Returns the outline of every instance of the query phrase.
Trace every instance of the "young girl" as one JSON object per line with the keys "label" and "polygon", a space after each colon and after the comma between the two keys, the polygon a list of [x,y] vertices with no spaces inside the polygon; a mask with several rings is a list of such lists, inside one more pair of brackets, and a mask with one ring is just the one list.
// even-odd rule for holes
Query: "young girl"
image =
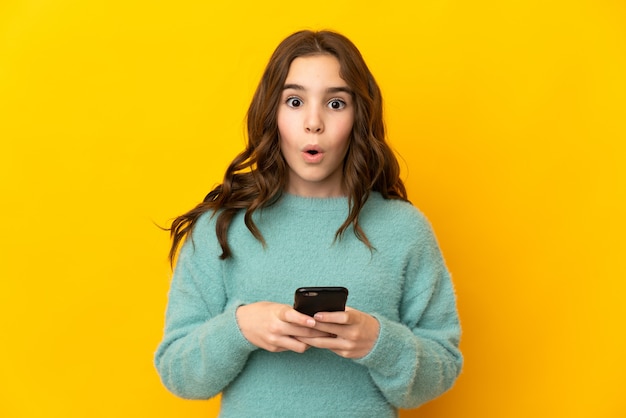
{"label": "young girl", "polygon": [[[156,352],[156,366],[167,389],[184,398],[206,399],[222,393],[220,417],[397,417],[397,408],[413,408],[449,390],[461,370],[462,358],[458,348],[460,330],[452,284],[430,225],[421,213],[408,202],[395,157],[385,140],[380,90],[355,45],[338,33],[302,31],[289,36],[275,49],[247,112],[248,146],[228,167],[222,184],[213,189],[198,206],[173,221],[171,261],[182,243],[169,294],[164,337]],[[295,289],[308,286],[343,286],[349,289],[348,308],[339,312],[321,312],[309,317],[292,308]]]}

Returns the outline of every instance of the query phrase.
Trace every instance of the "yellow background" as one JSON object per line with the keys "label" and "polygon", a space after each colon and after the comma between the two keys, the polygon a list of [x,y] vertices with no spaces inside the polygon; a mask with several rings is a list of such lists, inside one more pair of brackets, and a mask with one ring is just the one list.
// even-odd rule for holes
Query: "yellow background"
{"label": "yellow background", "polygon": [[358,45],[384,91],[390,140],[400,156],[411,199],[432,221],[457,287],[466,365],[455,389],[415,412],[403,412],[402,417],[625,417],[626,319],[624,251],[626,200],[626,4],[619,0],[504,1],[500,0],[392,2],[335,1],[295,2],[252,1],[2,0],[0,7],[0,217],[2,223],[0,313],[0,417],[215,417],[219,402],[180,401],[163,388],[151,363],[161,333],[170,272],[166,257],[169,236],[157,228],[198,202],[221,177],[227,163],[243,147],[243,121],[249,100],[272,50],[288,34],[300,28],[331,28],[345,33]]}

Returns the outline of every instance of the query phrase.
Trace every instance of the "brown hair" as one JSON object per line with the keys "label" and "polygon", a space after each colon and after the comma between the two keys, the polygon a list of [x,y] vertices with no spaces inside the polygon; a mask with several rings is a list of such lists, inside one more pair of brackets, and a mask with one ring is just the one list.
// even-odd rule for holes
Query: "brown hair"
{"label": "brown hair", "polygon": [[407,200],[406,190],[399,176],[399,166],[395,156],[385,140],[382,99],[380,89],[355,45],[343,35],[328,31],[300,31],[289,36],[280,43],[271,57],[254,95],[247,114],[248,145],[231,163],[227,169],[222,183],[213,189],[198,206],[174,220],[170,228],[172,244],[169,256],[173,263],[177,249],[186,236],[191,233],[198,218],[207,211],[219,212],[216,224],[216,234],[222,250],[221,259],[230,258],[232,253],[227,241],[228,228],[235,214],[241,210],[245,210],[244,221],[251,233],[264,244],[263,237],[252,219],[252,215],[256,210],[272,203],[279,197],[286,186],[288,167],[280,151],[277,114],[283,88],[292,61],[298,57],[323,54],[335,56],[340,63],[340,74],[352,91],[354,102],[354,120],[349,147],[343,166],[343,183],[348,193],[349,213],[347,218],[337,231],[336,238],[340,238],[348,227],[352,224],[355,236],[371,249],[370,243],[358,222],[359,214],[371,191],[380,192],[383,197]]}

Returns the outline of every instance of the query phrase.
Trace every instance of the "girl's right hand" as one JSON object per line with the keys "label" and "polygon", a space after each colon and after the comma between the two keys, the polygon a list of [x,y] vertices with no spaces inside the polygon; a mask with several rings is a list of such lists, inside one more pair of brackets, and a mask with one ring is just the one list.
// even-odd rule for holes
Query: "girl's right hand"
{"label": "girl's right hand", "polygon": [[240,329],[245,338],[254,345],[271,352],[294,351],[302,354],[311,346],[296,339],[298,337],[308,338],[315,337],[328,337],[328,333],[313,329],[316,324],[314,319],[295,310],[291,306],[269,302],[258,302],[240,306],[236,312],[236,318]]}

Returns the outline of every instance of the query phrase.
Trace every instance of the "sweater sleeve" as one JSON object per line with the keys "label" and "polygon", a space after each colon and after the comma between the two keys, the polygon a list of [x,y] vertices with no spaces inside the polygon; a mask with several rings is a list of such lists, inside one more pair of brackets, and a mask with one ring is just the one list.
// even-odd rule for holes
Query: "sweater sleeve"
{"label": "sweater sleeve", "polygon": [[441,395],[452,386],[461,370],[463,360],[459,349],[460,329],[453,286],[437,243],[428,222],[424,219],[420,229],[420,237],[406,263],[406,282],[400,310],[400,323],[374,313],[380,324],[380,331],[378,340],[371,352],[366,356],[355,361],[367,367],[372,378],[389,402],[399,408],[414,408]]}
{"label": "sweater sleeve", "polygon": [[191,399],[207,399],[220,393],[242,370],[250,354],[257,348],[247,341],[241,333],[237,324],[235,312],[240,303],[227,300],[219,266],[218,254],[206,245],[208,240],[195,231],[193,239],[188,239],[181,250],[170,288],[166,315],[164,336],[158,347],[155,357],[155,363],[164,385],[173,393],[181,397]]}

